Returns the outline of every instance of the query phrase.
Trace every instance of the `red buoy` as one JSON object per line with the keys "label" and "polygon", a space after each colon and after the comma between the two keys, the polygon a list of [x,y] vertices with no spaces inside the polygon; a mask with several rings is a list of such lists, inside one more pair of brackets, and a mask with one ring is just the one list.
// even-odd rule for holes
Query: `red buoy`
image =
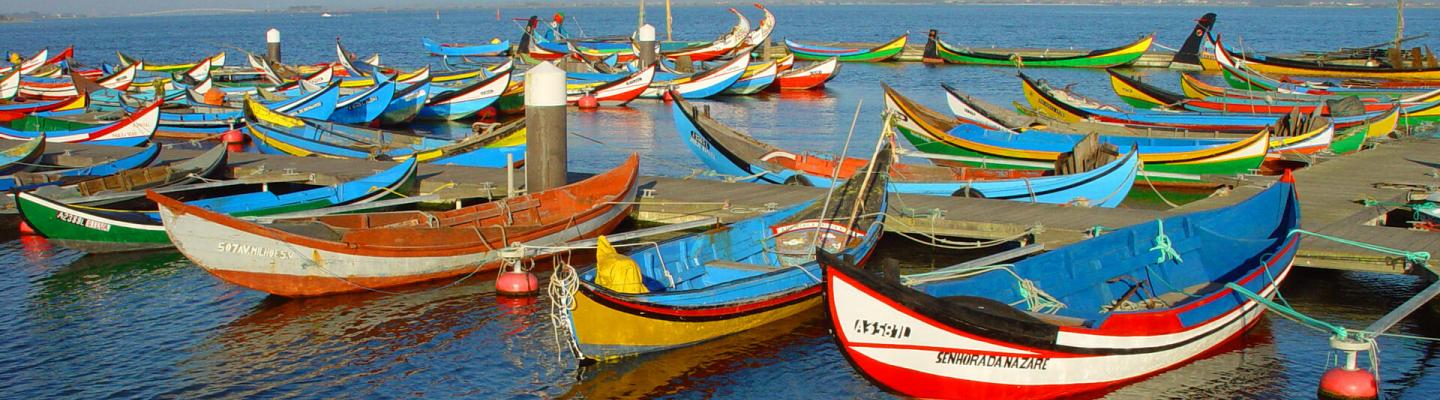
{"label": "red buoy", "polygon": [[221,142],[228,144],[235,144],[244,143],[249,138],[245,134],[238,129],[231,129],[221,134]]}
{"label": "red buoy", "polygon": [[512,246],[500,250],[500,258],[505,261],[505,271],[500,274],[496,281],[496,290],[500,295],[509,296],[532,296],[538,293],[540,287],[537,276],[523,269],[521,261],[524,255],[523,248]]}
{"label": "red buoy", "polygon": [[598,99],[592,94],[586,92],[577,102],[578,107],[581,109],[594,109],[599,107]]}
{"label": "red buoy", "polygon": [[1321,399],[1378,399],[1378,388],[1374,375],[1368,371],[1360,369],[1348,369],[1341,367],[1336,367],[1325,372],[1321,377],[1317,395]]}
{"label": "red buoy", "polygon": [[664,102],[669,102],[673,101],[672,96],[669,90],[667,90],[663,92],[662,98]]}
{"label": "red buoy", "polygon": [[532,273],[524,271],[507,271],[500,274],[496,282],[496,288],[498,293],[509,296],[532,296],[539,292],[539,285],[538,278]]}
{"label": "red buoy", "polygon": [[38,235],[33,229],[26,221],[23,220],[19,222],[19,231],[21,235]]}

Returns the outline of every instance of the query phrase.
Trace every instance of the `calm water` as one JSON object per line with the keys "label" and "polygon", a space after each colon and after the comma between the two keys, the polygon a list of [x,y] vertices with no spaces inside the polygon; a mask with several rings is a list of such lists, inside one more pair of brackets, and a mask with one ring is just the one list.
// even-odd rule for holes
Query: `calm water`
{"label": "calm water", "polygon": [[[818,312],[700,346],[580,371],[570,360],[558,357],[543,297],[527,305],[495,298],[490,276],[398,296],[358,295],[295,301],[269,297],[219,282],[173,252],[95,258],[3,230],[0,260],[11,268],[0,283],[0,398],[59,397],[412,397],[623,397],[822,398],[888,397],[850,369],[836,349]],[[922,40],[926,28],[940,28],[952,42],[978,46],[1110,47],[1154,31],[1162,44],[1176,48],[1200,13],[1220,12],[1219,30],[1250,47],[1274,51],[1370,45],[1393,35],[1392,10],[1311,9],[967,6],[774,7],[779,22],[776,37],[823,41],[882,41],[908,30]],[[113,62],[116,49],[157,63],[193,60],[233,45],[261,51],[264,28],[279,27],[283,32],[287,62],[331,62],[335,36],[357,53],[381,52],[387,64],[413,66],[433,61],[421,54],[420,36],[452,41],[519,36],[512,19],[555,10],[503,10],[505,21],[495,21],[494,10],[443,13],[437,22],[432,12],[355,14],[336,18],[302,15],[124,18],[0,25],[0,48],[24,53],[74,43],[82,63]],[[1000,104],[1019,99],[1017,81],[1010,69],[847,64],[825,92],[772,94],[708,101],[715,117],[789,150],[839,151],[857,104],[863,103],[855,142],[872,142],[879,129],[880,81],[943,111],[939,82],[949,82]],[[1220,354],[1108,394],[1117,398],[1257,398],[1310,397],[1327,358],[1325,337],[1288,321],[1271,318]],[[682,176],[699,167],[675,135],[666,105],[641,100],[630,108],[571,113],[570,130],[605,143],[571,140],[573,169],[597,172],[617,164],[629,150],[646,154],[645,173]],[[1347,326],[1360,328],[1426,285],[1417,278],[1302,270],[1282,290],[1300,311]],[[1382,338],[1382,387],[1391,398],[1432,398],[1440,388],[1440,344]],[[676,9],[676,39],[710,39],[728,28],[734,19],[721,7]],[[592,35],[626,34],[635,24],[633,9],[565,9],[572,23]],[[935,251],[890,237],[878,251],[911,266],[948,265],[974,256]],[[1099,71],[1036,70],[1031,72],[1107,101],[1116,101]],[[1400,324],[1397,332],[1440,337],[1440,315],[1428,309]],[[1407,9],[1412,35],[1440,21],[1440,10]],[[1156,81],[1176,86],[1173,72],[1146,71]]]}

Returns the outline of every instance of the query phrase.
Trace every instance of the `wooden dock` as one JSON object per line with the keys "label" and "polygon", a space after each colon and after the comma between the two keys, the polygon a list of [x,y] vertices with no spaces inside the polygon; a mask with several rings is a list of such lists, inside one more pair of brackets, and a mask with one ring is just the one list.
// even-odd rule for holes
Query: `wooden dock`
{"label": "wooden dock", "polygon": [[[1402,201],[1409,191],[1376,185],[1388,183],[1440,188],[1435,166],[1440,166],[1440,140],[1402,139],[1360,153],[1327,160],[1295,173],[1302,200],[1303,226],[1311,231],[1411,251],[1426,251],[1440,256],[1440,233],[1376,226],[1388,209],[1368,207],[1356,201],[1367,196],[1379,200]],[[892,210],[886,230],[927,241],[930,235],[958,240],[1017,239],[1051,248],[1084,239],[1097,227],[1117,227],[1146,222],[1173,213],[1220,207],[1246,198],[1274,181],[1274,177],[1247,177],[1231,191],[1168,211],[1120,208],[1112,209],[1073,207],[980,199],[913,195],[891,196]],[[825,189],[661,177],[642,177],[635,219],[652,223],[678,223],[713,217],[727,222],[825,195]],[[291,157],[236,152],[231,157],[232,177],[305,176],[318,183],[327,184],[366,175],[385,168],[385,162]],[[421,192],[437,195],[438,202],[453,203],[457,198],[502,198],[507,194],[506,170],[421,165]],[[1424,273],[1409,267],[1400,258],[1317,239],[1306,239],[1296,262],[1311,267],[1388,273]],[[131,153],[135,149],[82,145],[55,144],[48,146],[46,163],[84,164]],[[199,154],[193,150],[166,150],[161,159],[179,159]],[[515,184],[523,187],[523,173],[517,171]],[[571,181],[582,179],[586,174],[571,173]],[[1137,186],[1134,190],[1152,190],[1147,186]]]}

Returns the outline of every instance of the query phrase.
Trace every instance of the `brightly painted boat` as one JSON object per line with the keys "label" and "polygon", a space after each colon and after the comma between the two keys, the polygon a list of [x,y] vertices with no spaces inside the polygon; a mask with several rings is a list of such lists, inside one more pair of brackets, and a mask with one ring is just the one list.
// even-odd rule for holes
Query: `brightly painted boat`
{"label": "brightly painted boat", "polygon": [[1418,68],[1398,68],[1391,66],[1378,66],[1326,63],[1316,61],[1296,60],[1264,55],[1239,53],[1231,51],[1220,44],[1219,37],[1209,43],[1216,50],[1215,58],[1227,57],[1231,59],[1243,61],[1246,67],[1260,73],[1278,76],[1307,76],[1331,78],[1355,78],[1400,81],[1414,81],[1430,83],[1440,83],[1440,67],[1429,66]]}
{"label": "brightly painted boat", "polygon": [[751,58],[749,54],[742,54],[727,62],[712,69],[692,75],[665,81],[652,82],[651,86],[641,96],[647,98],[661,98],[666,90],[674,90],[691,99],[701,99],[716,95],[728,88],[741,78],[747,69]]}
{"label": "brightly painted boat", "polygon": [[[115,210],[68,204],[29,192],[16,194],[16,205],[20,216],[36,233],[57,244],[91,253],[101,253],[169,248],[173,245],[160,219],[158,212],[140,209]],[[406,161],[371,176],[334,185],[283,193],[260,191],[189,201],[189,205],[235,217],[260,216],[311,210],[335,206],[363,204],[412,193],[417,185],[417,162]]]}
{"label": "brightly painted boat", "polygon": [[1106,68],[1110,67],[1128,65],[1136,61],[1148,51],[1154,39],[1154,34],[1144,36],[1135,42],[1113,48],[1091,51],[1083,54],[1071,56],[1048,56],[1043,54],[1049,52],[1044,50],[1036,50],[1043,55],[1029,55],[990,53],[954,46],[940,39],[936,30],[930,30],[928,35],[929,41],[926,45],[925,59],[957,64],[993,65],[1002,66],[1039,67]]}
{"label": "brightly painted boat", "polygon": [[[244,122],[244,109],[236,107],[203,105],[191,102],[186,107],[163,110],[160,117],[160,130],[166,132],[215,134],[242,127]],[[266,106],[277,112],[285,113],[293,116],[323,120],[328,119],[335,111],[339,96],[340,85],[337,80],[320,89],[308,92],[290,98],[267,103]],[[127,109],[131,107],[128,103],[124,105]]]}
{"label": "brightly painted boat", "polygon": [[145,167],[155,161],[160,153],[160,146],[152,143],[134,154],[87,166],[35,172],[22,172],[0,177],[0,191],[9,191],[13,190],[26,191],[40,187],[71,183],[77,180],[114,175],[129,170]]}
{"label": "brightly painted boat", "polygon": [[343,98],[338,99],[334,111],[327,120],[334,122],[346,124],[367,124],[378,119],[383,112],[390,106],[391,101],[396,93],[396,82],[381,74],[377,84],[365,90],[351,94]]}
{"label": "brightly painted boat", "polygon": [[[1228,207],[1169,217],[1116,230],[1010,264],[884,279],[836,257],[822,255],[827,309],[835,340],[852,367],[878,385],[906,397],[1035,399],[1088,397],[1198,360],[1220,347],[1239,339],[1248,329],[1262,322],[1266,307],[1238,289],[1265,297],[1274,296],[1291,269],[1299,245],[1300,209],[1293,178],[1287,173],[1279,182],[1251,198]],[[1165,239],[1166,247],[1154,247],[1148,238]]]}
{"label": "brightly painted boat", "polygon": [[764,90],[773,84],[777,77],[777,65],[772,61],[750,66],[740,78],[721,93],[737,95],[747,95],[757,93]]}
{"label": "brightly painted boat", "polygon": [[588,94],[594,97],[600,106],[622,106],[639,97],[648,89],[656,76],[657,66],[652,65],[630,75],[611,81],[602,83],[582,85],[573,88],[567,85],[567,101],[573,104],[579,102],[581,98]]}
{"label": "brightly painted boat", "polygon": [[292,117],[271,111],[252,101],[247,107],[246,133],[254,139],[253,143],[262,153],[312,157],[356,159],[379,159],[398,160],[418,158],[420,162],[477,167],[504,168],[510,163],[522,163],[525,155],[525,126],[523,119],[458,140],[434,138]]}
{"label": "brightly painted boat", "polygon": [[415,118],[428,100],[432,89],[430,80],[426,79],[420,82],[410,84],[406,88],[395,93],[390,102],[382,112],[378,118],[380,125],[395,125],[408,123]]}
{"label": "brightly painted boat", "polygon": [[473,56],[477,57],[500,56],[505,55],[510,49],[510,44],[508,40],[493,39],[490,43],[480,44],[440,43],[423,36],[421,41],[426,51],[433,55],[450,57],[451,56]]}
{"label": "brightly painted boat", "polygon": [[[162,102],[157,101],[132,112],[126,117],[108,124],[83,124],[66,121],[35,119],[30,119],[28,123],[38,124],[30,127],[23,126],[27,120],[23,119],[0,124],[0,138],[15,140],[26,140],[44,135],[47,141],[55,143],[80,143],[127,147],[139,146],[151,140],[155,133],[160,119]],[[69,128],[62,130],[47,130],[48,124],[56,124]],[[39,128],[32,131],[26,128]]]}
{"label": "brightly painted boat", "polygon": [[754,7],[763,11],[763,16],[760,24],[755,30],[748,33],[742,45],[737,47],[731,52],[730,56],[736,56],[743,53],[749,53],[768,42],[776,24],[774,15],[760,3],[753,3]]}
{"label": "brightly painted boat", "polygon": [[[71,77],[67,76],[62,78],[36,78],[22,79],[19,84],[19,94],[27,98],[34,99],[59,99],[72,98],[79,95],[74,81]],[[125,91],[129,89],[136,75],[137,66],[133,65],[121,69],[115,73],[95,81],[95,83],[102,87],[119,91]]]}
{"label": "brightly painted boat", "polygon": [[418,113],[416,118],[430,120],[447,120],[452,121],[466,119],[495,103],[509,85],[512,72],[506,71],[464,87],[445,92],[432,95]]}
{"label": "brightly painted boat", "polygon": [[[838,58],[832,56],[830,59],[813,63],[803,68],[790,69],[777,75],[775,84],[771,86],[781,90],[807,90],[823,88],[824,84],[835,78],[838,74],[839,68]],[[793,56],[789,57],[793,60]]]}
{"label": "brightly painted boat", "polygon": [[[885,85],[886,110],[896,114],[892,125],[921,152],[968,158],[963,164],[989,168],[1050,169],[1062,153],[1072,148],[1083,136],[1028,130],[1019,134],[1007,131],[995,131],[968,124],[958,124],[956,120],[919,105]],[[1197,181],[1201,174],[1233,175],[1250,173],[1258,169],[1266,157],[1270,142],[1270,131],[1264,130],[1237,140],[1218,140],[1117,136],[1102,135],[1100,141],[1121,148],[1137,147],[1142,166],[1150,180],[1172,182]]]}
{"label": "brightly painted boat", "polygon": [[[121,66],[128,66],[134,64],[144,64],[142,70],[160,72],[180,72],[192,69],[200,63],[187,63],[165,64],[146,63],[142,60],[117,52],[116,55]],[[225,65],[226,56],[226,52],[221,52],[213,56],[206,59],[211,68],[218,68]]]}
{"label": "brightly painted boat", "polygon": [[632,155],[622,166],[574,184],[449,211],[413,211],[335,215],[263,224],[245,221],[190,205],[154,192],[146,196],[157,203],[168,234],[182,253],[219,279],[248,288],[284,297],[309,297],[389,288],[434,280],[457,278],[496,269],[503,263],[498,251],[513,244],[548,246],[607,233],[628,216],[637,189],[638,157]]}
{"label": "brightly painted boat", "polygon": [[887,61],[897,56],[904,50],[908,37],[908,33],[895,38],[891,41],[876,47],[868,49],[837,47],[808,44],[792,41],[787,39],[783,42],[796,58],[801,60],[822,61],[833,57],[844,62],[880,62]]}
{"label": "brightly painted boat", "polygon": [[812,200],[710,230],[644,246],[619,255],[608,242],[600,239],[596,265],[575,270],[579,283],[577,291],[565,294],[573,299],[574,306],[560,317],[569,316],[567,330],[572,336],[575,355],[580,359],[606,360],[693,345],[743,331],[804,312],[821,304],[820,267],[813,258],[817,248],[839,253],[863,265],[881,236],[885,213],[888,163],[893,154],[881,150],[875,163],[836,190],[833,201]]}
{"label": "brightly painted boat", "polygon": [[30,170],[36,167],[38,160],[43,156],[46,142],[43,134],[29,140],[21,141],[13,146],[0,150],[0,175],[9,175]]}
{"label": "brightly painted boat", "polygon": [[[217,178],[228,162],[228,152],[225,146],[217,146],[192,158],[163,165],[153,165],[140,168],[123,170],[111,175],[90,177],[86,179],[64,181],[59,185],[48,185],[35,188],[34,192],[46,198],[62,201],[103,194],[137,191],[168,186],[184,185]],[[133,198],[127,197],[104,201],[87,203],[87,206],[105,206],[112,202],[123,202]],[[14,207],[13,197],[3,197],[7,207]]]}
{"label": "brightly painted boat", "polygon": [[[896,193],[975,197],[1041,203],[1116,207],[1123,201],[1132,187],[1139,168],[1137,152],[1131,151],[1126,155],[1089,171],[1057,176],[1047,176],[1043,171],[1025,170],[990,170],[977,168],[900,164],[891,164],[889,190]],[[849,156],[840,163],[833,155],[799,154],[777,148],[731,128],[701,113],[681,97],[673,95],[672,112],[678,134],[693,154],[712,170],[722,174],[749,178],[741,181],[776,184],[833,187],[837,180],[847,179],[856,174],[866,163],[865,159]]]}
{"label": "brightly painted boat", "polygon": [[[1152,111],[1123,111],[1117,107],[1097,102],[1069,92],[1051,87],[1048,83],[1032,79],[1021,73],[1022,91],[1030,107],[1030,111],[1050,119],[1071,123],[1089,122],[1122,126],[1135,130],[1152,129],[1177,129],[1190,131],[1239,133],[1250,134],[1273,124],[1278,115],[1237,113],[1166,112]],[[1341,129],[1368,124],[1382,120],[1392,106],[1384,110],[1366,112],[1362,114],[1332,117],[1332,122]],[[1418,113],[1417,118],[1427,118],[1440,112],[1440,106],[1433,109],[1423,109],[1419,106],[1405,107]]]}
{"label": "brightly painted boat", "polygon": [[0,101],[12,101],[19,93],[21,78],[21,74],[17,71],[10,71],[1,76],[0,77]]}

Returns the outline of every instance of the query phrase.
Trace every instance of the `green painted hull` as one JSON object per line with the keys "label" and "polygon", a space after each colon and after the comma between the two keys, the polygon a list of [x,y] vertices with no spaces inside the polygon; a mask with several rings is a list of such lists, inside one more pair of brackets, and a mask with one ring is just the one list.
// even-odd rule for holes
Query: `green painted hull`
{"label": "green painted hull", "polygon": [[[965,164],[976,167],[1002,169],[1051,169],[1047,167],[1038,167],[1033,163],[1049,161],[1012,159],[980,152],[942,142],[933,141],[902,126],[896,125],[896,131],[900,132],[917,150],[928,153],[985,159],[985,162],[964,162]],[[1142,170],[1150,172],[1191,175],[1230,175],[1250,173],[1259,168],[1265,159],[1262,155],[1254,157],[1207,163],[1176,164],[1168,163],[1144,163]],[[1175,177],[1150,177],[1151,182],[1195,182],[1198,180]]]}
{"label": "green painted hull", "polygon": [[1366,133],[1364,127],[1348,128],[1348,133],[1338,136],[1331,142],[1330,149],[1334,154],[1345,154],[1357,151],[1362,147],[1365,141]]}
{"label": "green painted hull", "polygon": [[838,56],[816,53],[792,52],[797,60],[820,61],[824,61],[834,57],[843,62],[881,62],[889,60],[893,58],[903,51],[902,47],[887,50],[842,56]]}
{"label": "green painted hull", "polygon": [[1158,106],[1161,106],[1161,104],[1141,99],[1124,96],[1119,96],[1123,102],[1135,108],[1140,109],[1153,109]]}

